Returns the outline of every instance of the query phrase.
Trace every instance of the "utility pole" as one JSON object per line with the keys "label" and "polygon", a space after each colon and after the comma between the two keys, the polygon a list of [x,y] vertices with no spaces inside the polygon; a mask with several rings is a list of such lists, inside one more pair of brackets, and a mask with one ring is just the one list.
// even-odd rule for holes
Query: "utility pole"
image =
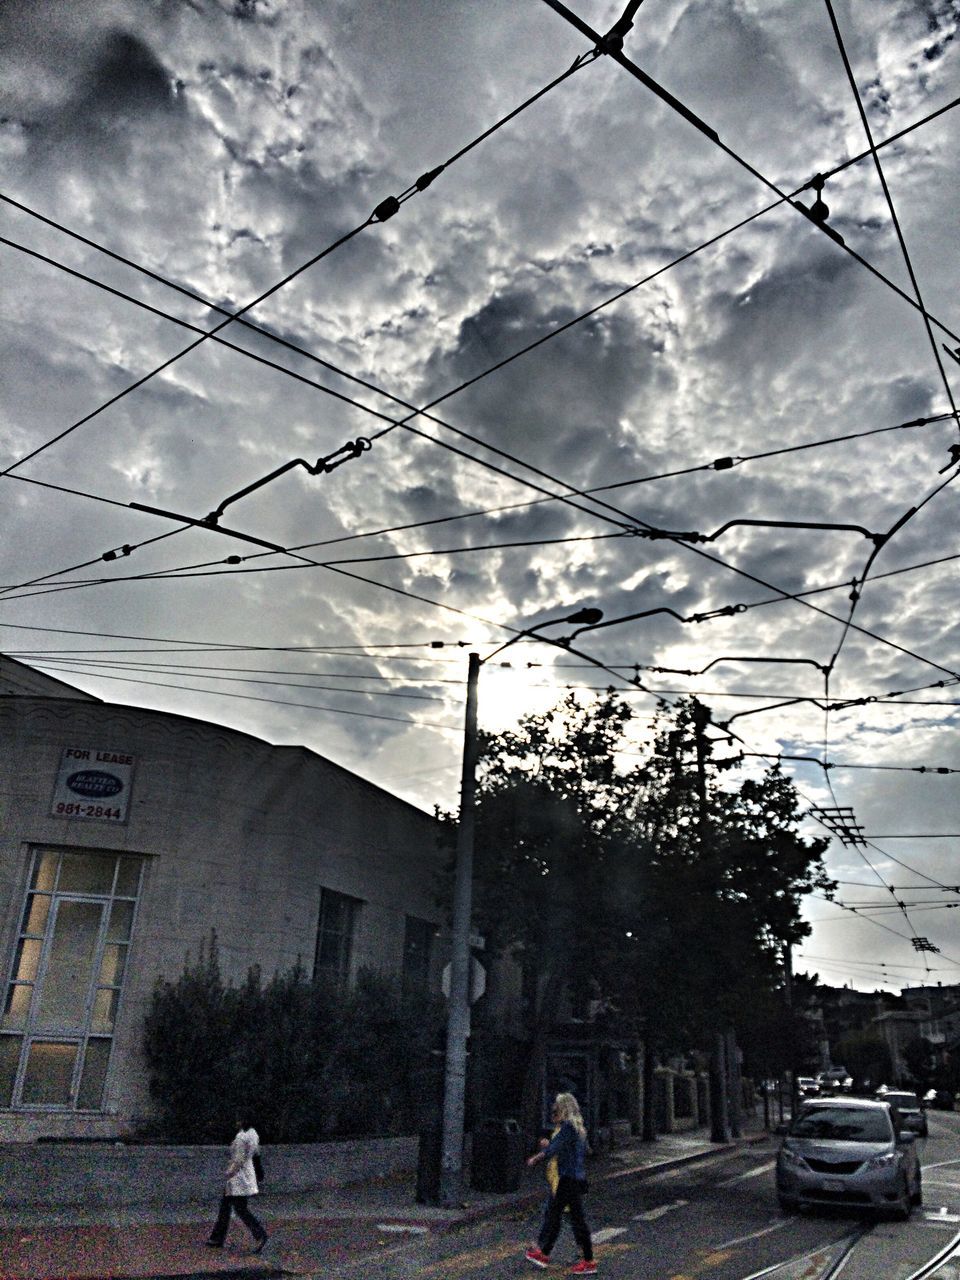
{"label": "utility pole", "polygon": [[475,817],[476,767],[478,754],[477,715],[479,671],[482,663],[523,638],[530,638],[541,628],[563,622],[593,626],[603,618],[601,609],[586,607],[566,616],[547,620],[519,631],[482,661],[476,651],[469,654],[464,736],[452,920],[451,969],[447,1016],[439,1190],[441,1204],[451,1208],[459,1202],[462,1186],[467,1041],[470,1030],[469,988]]}
{"label": "utility pole", "polygon": [[[730,1073],[728,1037],[719,1029],[715,1035],[710,1070],[711,1120],[711,1141],[728,1144],[731,1140],[728,1099],[728,1084]],[[706,857],[709,841],[709,817],[706,775],[706,760],[711,748],[705,733],[706,726],[710,721],[710,709],[694,698],[693,703],[693,716],[696,762],[696,778],[698,801],[698,842],[702,859]]]}
{"label": "utility pole", "polygon": [[470,960],[469,946],[472,905],[477,745],[477,708],[480,656],[472,651],[468,658],[468,675],[453,907],[450,988],[448,1003],[440,1178],[440,1200],[450,1208],[457,1203],[461,1192],[462,1178],[467,1042],[470,1030],[469,980]]}
{"label": "utility pole", "polygon": [[790,1109],[791,1119],[796,1117],[799,1107],[799,1093],[797,1067],[797,1049],[796,1020],[794,1016],[792,946],[789,942],[786,947],[784,964],[785,972],[785,990],[786,1002],[789,1018],[789,1065],[791,1081],[790,1090]]}

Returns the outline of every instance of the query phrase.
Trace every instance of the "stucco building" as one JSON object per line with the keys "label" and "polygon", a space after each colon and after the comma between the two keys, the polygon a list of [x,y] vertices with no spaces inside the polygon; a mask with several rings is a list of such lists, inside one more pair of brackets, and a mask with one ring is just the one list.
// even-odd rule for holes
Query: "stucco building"
{"label": "stucco building", "polygon": [[239,980],[254,963],[268,976],[299,961],[310,971],[329,968],[347,980],[363,965],[402,976],[407,984],[437,986],[439,975],[436,875],[444,859],[434,818],[304,748],[271,745],[248,735],[192,718],[103,702],[8,658],[0,658],[0,958],[4,991],[0,1039],[0,1142],[44,1136],[106,1137],[126,1133],[150,1112],[141,1047],[143,1021],[157,977],[175,978],[215,929],[223,973]]}

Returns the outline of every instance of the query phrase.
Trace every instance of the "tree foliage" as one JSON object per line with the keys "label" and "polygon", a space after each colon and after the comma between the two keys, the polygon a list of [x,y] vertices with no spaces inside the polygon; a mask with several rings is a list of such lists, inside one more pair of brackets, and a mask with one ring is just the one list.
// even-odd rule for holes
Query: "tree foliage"
{"label": "tree foliage", "polygon": [[631,711],[610,691],[585,705],[572,693],[549,712],[525,717],[515,731],[481,736],[475,852],[475,915],[492,951],[511,954],[529,976],[531,1055],[528,1084],[537,1076],[543,1038],[564,1007],[577,1012],[600,1007],[618,1011],[622,1028],[635,1027],[644,1039],[674,1053],[707,1043],[711,1032],[731,1024],[749,1033],[752,1010],[766,1000],[768,1029],[773,1036],[785,948],[808,934],[799,908],[806,893],[832,890],[821,861],[826,841],[798,835],[799,801],[791,782],[775,766],[744,778],[711,756],[716,730],[708,731],[708,713],[694,698],[659,708],[652,739],[637,759],[625,753]]}

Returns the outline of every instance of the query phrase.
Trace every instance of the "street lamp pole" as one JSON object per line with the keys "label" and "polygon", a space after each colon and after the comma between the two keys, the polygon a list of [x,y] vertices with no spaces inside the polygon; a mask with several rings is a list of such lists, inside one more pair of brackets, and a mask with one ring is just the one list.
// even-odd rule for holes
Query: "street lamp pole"
{"label": "street lamp pole", "polygon": [[474,841],[477,745],[477,700],[480,656],[472,651],[468,658],[468,674],[452,923],[452,943],[446,1043],[440,1182],[440,1202],[451,1207],[457,1202],[461,1191],[467,1044],[470,1027],[469,978]]}
{"label": "street lamp pole", "polygon": [[[470,945],[475,817],[476,767],[478,754],[477,723],[478,681],[482,661],[476,652],[470,652],[468,662],[468,674],[452,920],[450,988],[448,1000],[439,1188],[440,1202],[450,1208],[458,1203],[462,1188],[467,1039],[470,1031]],[[519,632],[487,658],[523,638],[527,638],[543,627],[562,622],[591,625],[602,619],[602,611],[585,607],[571,615],[549,620]]]}

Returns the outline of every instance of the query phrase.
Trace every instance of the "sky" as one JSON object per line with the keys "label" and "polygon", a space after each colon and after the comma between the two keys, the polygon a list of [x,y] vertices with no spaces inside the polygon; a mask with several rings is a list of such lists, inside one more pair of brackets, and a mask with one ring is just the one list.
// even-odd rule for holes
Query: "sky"
{"label": "sky", "polygon": [[[960,981],[957,775],[958,714],[957,510],[960,282],[955,230],[960,18],[947,0],[645,0],[623,42],[636,77],[543,0],[85,0],[8,0],[0,10],[0,256],[3,334],[0,433],[0,649],[103,698],[216,721],[275,743],[301,743],[425,809],[457,806],[467,653],[517,641],[480,671],[479,723],[496,732],[576,689],[581,700],[614,686],[633,706],[632,747],[642,751],[657,700],[695,692],[735,737],[717,752],[745,751],[744,774],[782,755],[807,808],[849,808],[868,843],[829,847],[837,900],[805,904],[812,929],[794,968],[863,989]],[[516,634],[590,605],[623,622],[578,635],[570,651]],[[622,15],[622,0],[570,0],[570,10],[601,35]],[[218,519],[221,531],[193,525],[233,497]]]}

